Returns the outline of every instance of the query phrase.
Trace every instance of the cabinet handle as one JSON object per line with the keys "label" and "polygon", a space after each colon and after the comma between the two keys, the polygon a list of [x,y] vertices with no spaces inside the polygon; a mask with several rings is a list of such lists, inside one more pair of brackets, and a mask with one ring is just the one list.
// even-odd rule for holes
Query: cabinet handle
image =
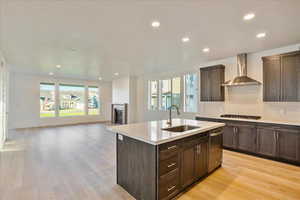
{"label": "cabinet handle", "polygon": [[174,146],[171,146],[167,148],[168,150],[173,149],[177,147],[177,145],[172,145]]}
{"label": "cabinet handle", "polygon": [[174,189],[176,186],[175,185],[173,186],[169,188],[168,187],[168,192]]}
{"label": "cabinet handle", "polygon": [[172,167],[176,165],[176,163],[171,163],[173,164],[168,165],[168,168]]}

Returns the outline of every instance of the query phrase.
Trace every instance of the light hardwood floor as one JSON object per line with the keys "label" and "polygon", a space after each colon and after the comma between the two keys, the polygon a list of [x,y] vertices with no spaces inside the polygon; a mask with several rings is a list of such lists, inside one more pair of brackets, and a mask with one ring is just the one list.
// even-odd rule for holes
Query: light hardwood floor
{"label": "light hardwood floor", "polygon": [[[114,200],[133,199],[129,194],[116,184],[115,161],[115,135],[105,130],[105,125],[92,124],[49,128],[26,129],[15,131],[11,131],[5,149],[0,152],[0,200]],[[224,161],[222,167],[179,198],[179,200],[218,200],[222,199],[231,200],[265,200],[269,199],[300,200],[300,167],[280,163],[224,150]]]}

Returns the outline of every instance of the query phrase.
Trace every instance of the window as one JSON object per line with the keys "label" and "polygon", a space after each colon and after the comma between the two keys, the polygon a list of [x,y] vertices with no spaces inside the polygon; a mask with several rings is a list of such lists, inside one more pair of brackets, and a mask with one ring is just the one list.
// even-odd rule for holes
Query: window
{"label": "window", "polygon": [[84,86],[72,85],[68,85],[60,84],[59,87],[59,98],[60,102],[59,111],[59,116],[74,116],[85,115],[85,88]]}
{"label": "window", "polygon": [[180,92],[181,94],[181,86],[180,81],[181,83],[181,78],[179,77],[177,77],[172,79],[172,105],[178,105],[176,106],[180,107],[181,97]]}
{"label": "window", "polygon": [[90,86],[88,88],[88,115],[99,115],[100,111],[100,107],[99,94],[99,89],[98,87]]}
{"label": "window", "polygon": [[198,93],[197,80],[197,74],[195,73],[191,74],[188,74],[184,76],[184,111],[187,112],[197,112]]}
{"label": "window", "polygon": [[157,110],[157,108],[160,108],[160,110],[166,110],[172,105],[177,105],[179,108],[181,104],[181,77],[174,77],[176,78],[156,81],[149,81],[149,109],[152,110]]}
{"label": "window", "polygon": [[171,101],[172,96],[171,81],[170,79],[166,80],[161,80],[161,110],[166,110],[170,107],[172,102]]}
{"label": "window", "polygon": [[150,96],[149,103],[150,101],[149,108],[151,110],[157,110],[158,108],[158,81],[149,81],[149,86]]}
{"label": "window", "polygon": [[55,84],[49,83],[40,83],[40,117],[44,118],[45,117],[55,117]]}

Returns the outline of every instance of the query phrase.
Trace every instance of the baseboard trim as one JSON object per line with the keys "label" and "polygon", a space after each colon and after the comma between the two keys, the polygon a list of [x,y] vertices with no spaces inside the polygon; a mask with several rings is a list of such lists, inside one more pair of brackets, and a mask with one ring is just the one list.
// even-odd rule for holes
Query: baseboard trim
{"label": "baseboard trim", "polygon": [[108,120],[106,121],[100,121],[84,122],[70,123],[55,125],[50,125],[34,126],[30,127],[18,128],[11,128],[14,130],[21,130],[35,128],[48,128],[57,127],[72,126],[77,125],[92,124],[96,124],[100,123],[101,124],[109,123],[112,122]]}

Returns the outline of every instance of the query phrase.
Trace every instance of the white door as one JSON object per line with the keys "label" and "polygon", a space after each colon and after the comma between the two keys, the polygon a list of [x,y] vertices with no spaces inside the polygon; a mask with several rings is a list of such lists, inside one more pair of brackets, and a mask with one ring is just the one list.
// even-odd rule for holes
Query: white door
{"label": "white door", "polygon": [[0,56],[0,147],[1,149],[6,139],[7,131],[7,121],[8,117],[7,113],[8,89],[8,71],[6,67],[5,60],[1,57],[1,53]]}

